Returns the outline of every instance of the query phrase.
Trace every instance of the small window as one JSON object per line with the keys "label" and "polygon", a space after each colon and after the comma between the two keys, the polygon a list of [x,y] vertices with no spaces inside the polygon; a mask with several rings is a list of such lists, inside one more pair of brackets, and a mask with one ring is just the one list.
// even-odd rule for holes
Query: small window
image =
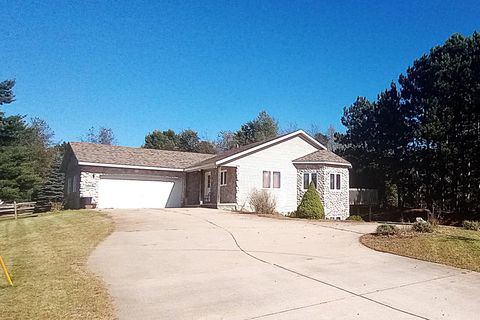
{"label": "small window", "polygon": [[310,177],[309,173],[304,173],[303,176],[303,189],[307,190],[309,185],[310,179],[309,181]]}
{"label": "small window", "polygon": [[280,172],[275,172],[274,170],[273,175],[273,188],[280,188],[281,186],[281,177]]}
{"label": "small window", "polygon": [[221,183],[220,181],[221,186],[227,185],[227,171],[221,171],[221,178],[220,176]]}
{"label": "small window", "polygon": [[308,189],[309,185],[313,182],[315,189],[317,189],[317,173],[304,173],[303,178],[303,188],[304,190]]}
{"label": "small window", "polygon": [[337,174],[336,177],[336,189],[339,190],[341,189],[341,178],[340,174]]}
{"label": "small window", "polygon": [[209,173],[207,176],[207,188],[211,188],[211,176]]}
{"label": "small window", "polygon": [[317,173],[311,173],[311,177],[310,182],[314,182],[313,183],[315,187],[316,190],[317,188]]}
{"label": "small window", "polygon": [[263,171],[263,188],[270,188],[271,184],[270,185],[271,179],[271,172],[269,171]]}
{"label": "small window", "polygon": [[333,190],[335,189],[335,174],[330,174],[330,189]]}

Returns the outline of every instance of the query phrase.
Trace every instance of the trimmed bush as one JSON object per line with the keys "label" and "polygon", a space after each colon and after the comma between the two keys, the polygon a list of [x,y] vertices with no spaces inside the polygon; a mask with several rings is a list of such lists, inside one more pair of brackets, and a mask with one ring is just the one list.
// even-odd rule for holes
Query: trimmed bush
{"label": "trimmed bush", "polygon": [[376,233],[379,235],[395,235],[399,233],[399,228],[394,225],[384,224],[380,224],[382,225],[377,226]]}
{"label": "trimmed bush", "polygon": [[267,190],[262,190],[258,191],[256,190],[251,193],[249,203],[252,208],[256,213],[263,214],[274,214],[276,211],[276,200],[274,196],[270,194]]}
{"label": "trimmed bush", "polygon": [[432,233],[433,231],[433,227],[431,223],[424,221],[416,221],[412,226],[412,230],[416,232],[423,233]]}
{"label": "trimmed bush", "polygon": [[348,219],[345,220],[360,222],[364,222],[363,218],[361,216],[357,215],[352,215],[346,218]]}
{"label": "trimmed bush", "polygon": [[463,228],[467,230],[469,230],[480,231],[480,221],[475,221],[465,220],[463,223]]}
{"label": "trimmed bush", "polygon": [[300,204],[297,209],[296,213],[296,217],[300,218],[317,219],[324,219],[325,215],[324,208],[319,195],[312,181],[309,186],[308,189],[304,195]]}

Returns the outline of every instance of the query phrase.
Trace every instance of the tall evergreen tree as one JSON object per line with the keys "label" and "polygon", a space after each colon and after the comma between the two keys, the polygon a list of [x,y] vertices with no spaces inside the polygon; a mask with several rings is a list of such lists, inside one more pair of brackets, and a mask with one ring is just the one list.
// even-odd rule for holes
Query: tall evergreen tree
{"label": "tall evergreen tree", "polygon": [[237,144],[241,146],[256,142],[262,141],[267,139],[276,137],[279,131],[278,122],[265,111],[261,111],[257,117],[253,120],[249,121],[241,126],[240,130],[235,133],[235,140]]}
{"label": "tall evergreen tree", "polygon": [[40,202],[46,204],[61,203],[63,202],[64,188],[64,175],[60,169],[65,149],[65,143],[54,147],[54,157],[49,169],[49,172],[36,198]]}
{"label": "tall evergreen tree", "polygon": [[393,187],[398,193],[400,206],[415,207],[425,207],[435,211],[454,212],[473,215],[480,210],[480,125],[480,34],[475,32],[470,38],[455,34],[442,45],[434,48],[427,54],[416,60],[406,73],[399,77],[399,91],[394,83],[373,102],[360,98],[351,106],[346,108],[342,120],[347,129],[342,139],[346,146],[344,152],[354,165],[353,185],[362,186],[362,182],[368,181],[379,188],[383,186]]}
{"label": "tall evergreen tree", "polygon": [[[48,149],[49,143],[47,137],[51,134],[45,122],[38,119],[33,119],[31,125],[27,123],[23,116],[16,115],[10,116],[6,116],[0,111],[0,198],[4,201],[27,201],[33,199],[44,178],[50,164],[51,154]],[[14,99],[13,89],[14,81],[5,81],[0,84],[0,104],[11,103]]]}

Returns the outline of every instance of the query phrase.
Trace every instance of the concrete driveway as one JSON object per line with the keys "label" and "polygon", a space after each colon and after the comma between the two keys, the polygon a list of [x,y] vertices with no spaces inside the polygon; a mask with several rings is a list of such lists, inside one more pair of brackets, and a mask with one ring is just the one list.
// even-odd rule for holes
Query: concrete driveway
{"label": "concrete driveway", "polygon": [[480,274],[459,269],[373,251],[361,245],[358,241],[360,234],[374,231],[375,225],[346,223],[280,220],[208,209],[162,209],[156,210],[110,210],[116,224],[116,231],[95,250],[88,264],[108,285],[120,319],[390,319],[480,319]]}

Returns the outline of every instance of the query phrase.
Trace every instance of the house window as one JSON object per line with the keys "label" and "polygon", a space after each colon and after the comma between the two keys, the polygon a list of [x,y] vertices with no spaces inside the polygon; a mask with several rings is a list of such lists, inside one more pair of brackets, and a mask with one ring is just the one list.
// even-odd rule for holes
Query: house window
{"label": "house window", "polygon": [[281,186],[281,177],[280,172],[275,172],[274,170],[273,175],[273,188],[280,188]]}
{"label": "house window", "polygon": [[220,181],[220,185],[223,186],[227,185],[227,171],[221,171]]}
{"label": "house window", "polygon": [[330,189],[333,190],[340,190],[341,188],[341,178],[340,174],[330,174]]}
{"label": "house window", "polygon": [[303,176],[303,189],[306,190],[307,190],[310,184],[311,183],[313,182],[316,190],[317,188],[317,173],[304,173]]}
{"label": "house window", "polygon": [[207,188],[211,188],[211,176],[209,173],[207,176]]}
{"label": "house window", "polygon": [[271,179],[271,172],[269,171],[263,171],[263,188],[270,188],[271,184],[270,185]]}
{"label": "house window", "polygon": [[263,171],[263,182],[262,184],[263,188],[281,188],[281,173],[278,171]]}

